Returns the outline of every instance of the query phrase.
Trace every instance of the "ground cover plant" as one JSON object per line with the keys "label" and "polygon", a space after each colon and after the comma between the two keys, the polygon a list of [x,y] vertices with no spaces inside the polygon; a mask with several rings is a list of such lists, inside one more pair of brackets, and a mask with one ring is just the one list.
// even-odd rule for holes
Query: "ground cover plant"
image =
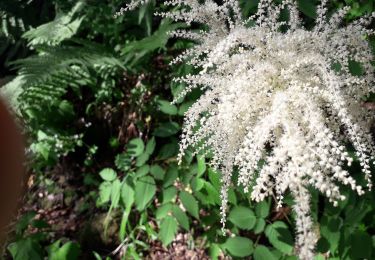
{"label": "ground cover plant", "polygon": [[[371,124],[373,79],[372,36],[368,34],[373,25],[369,20],[357,20],[374,11],[373,1],[328,1],[325,7],[314,1],[297,1],[297,7],[285,0],[269,8],[267,0],[260,9],[257,1],[186,1],[188,9],[180,9],[155,1],[141,1],[125,12],[126,1],[83,1],[55,1],[1,3],[2,25],[1,38],[6,44],[1,53],[5,77],[1,93],[11,104],[30,141],[27,151],[29,168],[28,189],[18,219],[14,224],[3,252],[5,257],[16,259],[205,259],[371,259],[373,255],[374,194],[365,187],[371,184],[371,132],[363,127]],[[40,6],[56,13],[56,17],[29,19],[25,10],[40,10]],[[273,102],[286,106],[287,113],[272,113]],[[253,168],[260,181],[251,186]],[[330,164],[319,164],[324,153]],[[345,5],[352,6],[347,12],[340,11]],[[246,88],[249,77],[254,89]],[[273,79],[269,90],[264,82]],[[303,153],[307,146],[315,152]],[[324,61],[328,62],[324,69],[319,68]],[[283,122],[283,127],[269,123]],[[300,176],[295,169],[303,167]],[[307,181],[318,190],[306,186]],[[221,226],[226,219],[224,234]],[[321,175],[313,175],[319,168]],[[281,67],[283,79],[278,73]]]}

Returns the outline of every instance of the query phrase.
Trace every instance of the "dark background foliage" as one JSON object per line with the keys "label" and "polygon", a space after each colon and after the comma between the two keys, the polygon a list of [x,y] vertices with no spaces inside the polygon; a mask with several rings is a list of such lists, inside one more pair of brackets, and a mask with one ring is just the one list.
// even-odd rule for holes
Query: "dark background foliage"
{"label": "dark background foliage", "polygon": [[[63,0],[1,0],[0,5],[0,80],[1,92],[11,103],[28,139],[28,171],[27,190],[17,219],[10,230],[8,242],[3,247],[3,257],[13,259],[144,259],[221,259],[225,258],[266,260],[273,259],[295,259],[294,236],[294,217],[291,212],[292,200],[287,196],[285,206],[277,211],[273,197],[256,205],[240,188],[234,187],[230,189],[227,234],[223,235],[220,222],[220,175],[208,167],[209,158],[185,156],[181,166],[177,165],[178,140],[184,112],[201,93],[194,91],[174,106],[169,103],[185,86],[171,82],[172,77],[193,72],[191,67],[182,63],[174,66],[167,65],[171,59],[194,43],[175,39],[169,39],[165,32],[184,26],[153,15],[154,11],[166,9],[159,1],[154,1],[115,19],[113,15],[126,3],[121,0],[89,0],[82,2]],[[319,238],[316,259],[374,259],[375,208],[373,192],[360,197],[342,187],[348,199],[335,208],[314,190],[313,213]],[[348,21],[374,10],[374,1],[347,0],[330,2],[329,7],[333,11],[346,3],[354,8],[347,17]],[[298,0],[306,27],[313,26],[317,1]],[[245,16],[255,13],[257,1],[242,1],[241,5]],[[357,161],[350,170],[354,177],[360,174]]]}

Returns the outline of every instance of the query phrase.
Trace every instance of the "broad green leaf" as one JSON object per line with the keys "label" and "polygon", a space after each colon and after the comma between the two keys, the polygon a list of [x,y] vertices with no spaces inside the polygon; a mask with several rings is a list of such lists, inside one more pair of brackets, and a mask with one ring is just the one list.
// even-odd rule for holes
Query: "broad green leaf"
{"label": "broad green leaf", "polygon": [[333,253],[337,248],[339,244],[340,237],[341,231],[341,227],[343,222],[341,218],[339,217],[331,217],[323,216],[320,221],[320,227],[321,235],[326,238],[329,243],[331,252],[332,251]]}
{"label": "broad green leaf", "polygon": [[112,183],[111,192],[111,207],[116,208],[118,205],[120,200],[121,192],[121,182],[117,179]]}
{"label": "broad green leaf", "polygon": [[163,186],[163,187],[167,187],[171,185],[174,183],[178,176],[178,168],[174,165],[169,167],[164,177]]}
{"label": "broad green leaf", "polygon": [[100,184],[99,189],[99,203],[102,204],[106,203],[110,200],[112,184],[109,182],[104,182]]}
{"label": "broad green leaf", "polygon": [[277,249],[286,254],[291,254],[293,250],[294,245],[292,236],[287,226],[284,222],[278,221],[277,221],[272,224],[267,226],[265,232],[265,234],[271,244]]}
{"label": "broad green leaf", "polygon": [[155,213],[155,216],[157,220],[160,220],[165,218],[168,214],[172,212],[172,205],[171,203],[168,203],[164,204],[158,207]]}
{"label": "broad green leaf", "polygon": [[145,153],[149,154],[150,156],[154,151],[156,146],[156,142],[154,137],[152,137],[147,143],[145,149]]}
{"label": "broad green leaf", "polygon": [[173,215],[177,220],[180,225],[187,231],[189,231],[190,226],[189,223],[189,219],[185,212],[178,206],[177,205],[173,205],[172,211]]}
{"label": "broad green leaf", "polygon": [[189,193],[185,191],[181,191],[179,195],[181,201],[185,209],[193,216],[198,219],[199,219],[199,215],[198,210],[199,210],[198,203],[194,196]]}
{"label": "broad green leaf", "polygon": [[170,142],[164,145],[163,145],[158,154],[158,159],[163,160],[176,156],[178,153],[178,149],[179,149],[177,141],[174,141],[174,140]]}
{"label": "broad green leaf", "polygon": [[189,102],[185,102],[181,104],[178,111],[178,115],[183,116],[188,110],[194,102],[192,101],[187,101]]}
{"label": "broad green leaf", "polygon": [[176,115],[178,111],[177,107],[174,105],[173,105],[168,101],[162,100],[158,100],[158,106],[161,111],[166,114],[171,115]]}
{"label": "broad green leaf", "polygon": [[357,230],[351,235],[350,240],[350,251],[351,259],[374,259],[372,256],[373,247],[372,244],[372,240],[369,234],[363,231]]}
{"label": "broad green leaf", "polygon": [[227,240],[223,245],[226,250],[232,255],[238,257],[244,257],[248,256],[252,254],[254,250],[253,246],[253,242],[249,239],[244,237],[231,237],[227,239]]}
{"label": "broad green leaf", "polygon": [[134,201],[134,191],[132,187],[126,182],[124,182],[121,189],[121,196],[122,202],[123,202],[125,207],[130,207],[133,205]]}
{"label": "broad green leaf", "polygon": [[162,124],[158,127],[155,129],[154,134],[155,136],[162,137],[168,137],[176,134],[180,130],[180,126],[175,122],[168,122]]}
{"label": "broad green leaf", "polygon": [[196,177],[191,180],[191,186],[194,192],[195,191],[200,191],[204,186],[205,182],[202,178]]}
{"label": "broad green leaf", "polygon": [[136,174],[136,176],[137,178],[142,177],[148,174],[150,170],[150,167],[147,163],[146,165],[142,165],[141,167],[137,169]]}
{"label": "broad green leaf", "polygon": [[15,242],[10,244],[8,247],[8,249],[12,256],[14,260],[23,260],[27,259],[40,260],[44,259],[42,253],[42,249],[39,243],[30,237],[28,238],[19,240]]}
{"label": "broad green leaf", "polygon": [[131,140],[130,140],[128,144],[127,145],[127,151],[131,156],[136,157],[137,157],[143,153],[145,147],[144,144],[143,140],[140,138],[136,138]]}
{"label": "broad green leaf", "polygon": [[262,218],[258,218],[255,225],[253,230],[255,234],[259,234],[259,233],[263,232],[266,224],[265,220]]}
{"label": "broad green leaf", "polygon": [[136,193],[135,199],[135,203],[138,211],[140,211],[144,210],[147,205],[152,199],[154,196],[156,191],[156,187],[154,179],[150,176],[144,176],[137,180],[135,184],[135,195]]}
{"label": "broad green leaf", "polygon": [[202,156],[197,156],[197,175],[200,176],[206,171],[206,167],[205,158]]}
{"label": "broad green leaf", "polygon": [[277,258],[272,254],[268,248],[262,245],[259,245],[255,247],[254,254],[254,260],[277,260]]}
{"label": "broad green leaf", "polygon": [[160,226],[159,237],[162,242],[164,246],[166,246],[172,242],[175,237],[178,228],[178,224],[175,218],[171,216],[166,216],[161,222]]}
{"label": "broad green leaf", "polygon": [[125,153],[121,153],[121,154],[116,155],[115,162],[116,167],[121,171],[125,172],[129,170],[131,166],[132,162],[132,158],[129,154]]}
{"label": "broad green leaf", "polygon": [[150,156],[148,153],[145,152],[143,153],[137,157],[136,162],[136,166],[139,167],[145,164],[148,160]]}
{"label": "broad green leaf", "polygon": [[176,187],[172,186],[170,187],[169,187],[163,190],[163,204],[168,203],[166,202],[171,202],[176,196],[177,195],[177,191]]}
{"label": "broad green leaf", "polygon": [[255,211],[256,215],[261,218],[266,218],[268,216],[270,209],[270,204],[265,200],[262,201],[256,204]]}
{"label": "broad green leaf", "polygon": [[219,245],[215,243],[212,243],[210,246],[209,250],[210,256],[212,260],[217,260],[220,258],[218,258],[222,253],[222,251]]}
{"label": "broad green leaf", "polygon": [[78,259],[81,252],[80,247],[77,243],[69,242],[67,242],[67,243],[57,250],[50,253],[49,259],[52,260],[73,260]]}
{"label": "broad green leaf", "polygon": [[156,164],[150,167],[150,172],[154,177],[155,179],[159,180],[163,180],[165,174],[165,170],[160,166]]}
{"label": "broad green leaf", "polygon": [[99,174],[103,180],[108,181],[112,181],[116,179],[117,175],[117,174],[113,169],[109,168],[106,168],[102,170]]}
{"label": "broad green leaf", "polygon": [[245,229],[250,230],[254,227],[256,222],[256,218],[253,211],[250,209],[246,207],[240,206],[236,206],[238,207],[233,208],[230,213],[228,219],[236,226],[242,229]]}

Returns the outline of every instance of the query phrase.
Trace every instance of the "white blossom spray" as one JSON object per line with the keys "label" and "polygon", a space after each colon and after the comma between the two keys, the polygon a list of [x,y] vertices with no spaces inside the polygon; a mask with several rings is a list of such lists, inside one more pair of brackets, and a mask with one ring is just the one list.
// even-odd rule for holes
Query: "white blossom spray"
{"label": "white blossom spray", "polygon": [[[248,19],[243,19],[237,0],[225,0],[221,5],[211,0],[170,0],[164,4],[179,7],[173,11],[158,14],[162,16],[184,21],[188,24],[195,22],[206,25],[208,29],[197,32],[180,30],[173,32],[174,36],[196,40],[197,45],[176,58],[174,62],[185,61],[199,69],[201,73],[174,79],[188,84],[182,96],[196,87],[205,91],[185,114],[185,121],[180,146],[180,160],[188,147],[193,148],[196,153],[212,152],[211,165],[222,173],[221,211],[223,226],[226,218],[228,195],[233,169],[239,170],[238,184],[243,186],[245,191],[250,193],[252,199],[258,202],[273,194],[278,199],[278,206],[282,206],[284,193],[288,191],[294,196],[296,219],[296,251],[300,259],[312,259],[317,240],[310,212],[310,194],[307,187],[315,187],[335,205],[346,198],[340,193],[338,183],[347,185],[360,195],[365,191],[349,174],[344,168],[351,165],[352,161],[344,146],[349,143],[354,147],[369,189],[371,185],[370,161],[375,155],[370,132],[370,123],[373,117],[362,105],[364,98],[374,91],[374,70],[372,65],[373,57],[366,37],[374,32],[367,28],[374,14],[344,26],[342,21],[349,9],[345,7],[332,15],[327,14],[327,1],[323,0],[317,9],[317,16],[314,28],[309,30],[303,26],[296,3],[292,0],[285,0],[277,5],[271,0],[260,0],[257,13]],[[289,17],[286,21],[280,20],[280,13],[287,9]],[[355,63],[360,69],[360,73],[353,75],[351,68]],[[263,167],[259,167],[259,161],[264,161]]]}

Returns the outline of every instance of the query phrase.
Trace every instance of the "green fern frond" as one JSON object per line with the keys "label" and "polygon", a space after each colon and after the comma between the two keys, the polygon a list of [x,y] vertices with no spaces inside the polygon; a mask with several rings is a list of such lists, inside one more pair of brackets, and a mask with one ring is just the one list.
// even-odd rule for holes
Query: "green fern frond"
{"label": "green fern frond", "polygon": [[57,45],[66,39],[70,39],[78,30],[85,16],[75,18],[76,14],[83,8],[84,5],[80,0],[73,8],[70,12],[66,14],[62,13],[58,13],[55,19],[51,22],[42,25],[34,29],[30,30],[23,34],[23,38],[27,39],[29,41],[28,46],[34,46],[42,44],[46,44],[52,46]]}

